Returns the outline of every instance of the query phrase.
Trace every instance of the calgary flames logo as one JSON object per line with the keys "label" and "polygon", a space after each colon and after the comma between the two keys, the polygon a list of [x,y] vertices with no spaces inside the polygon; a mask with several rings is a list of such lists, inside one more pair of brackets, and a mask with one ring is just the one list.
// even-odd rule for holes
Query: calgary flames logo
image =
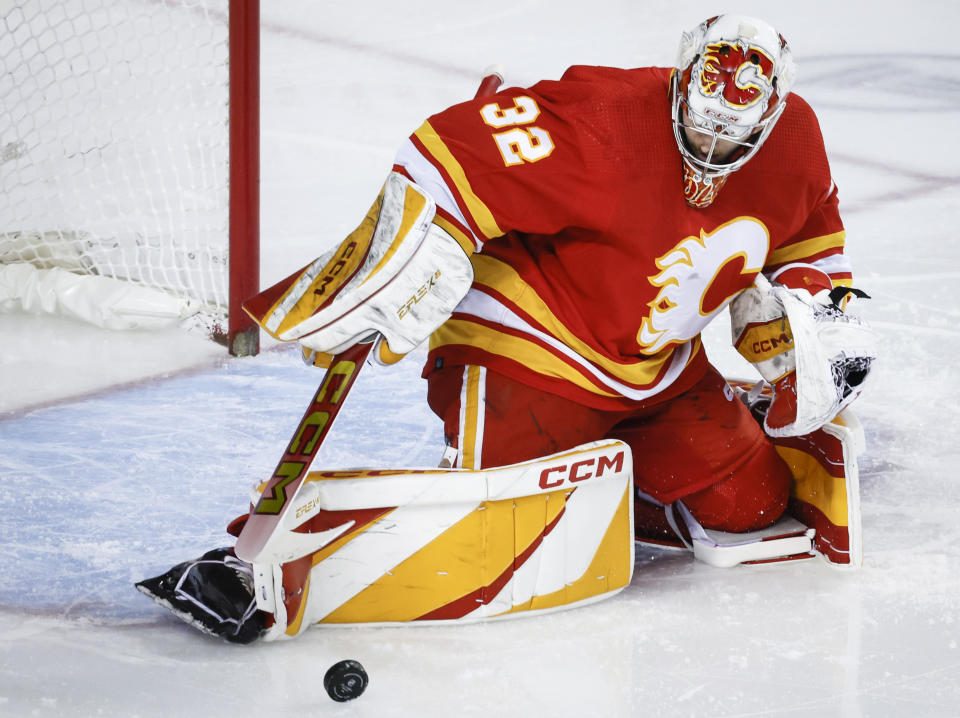
{"label": "calgary flames logo", "polygon": [[702,94],[708,97],[715,97],[719,92],[728,107],[745,109],[771,94],[774,68],[774,62],[763,49],[753,46],[746,47],[725,42],[707,43],[706,50],[701,59],[698,75],[699,86]]}
{"label": "calgary flames logo", "polygon": [[649,311],[642,321],[637,340],[644,354],[653,354],[670,345],[685,342],[696,336],[740,291],[748,286],[764,265],[769,245],[769,235],[765,226],[758,220],[748,217],[740,217],[721,226],[712,233],[701,231],[699,236],[687,237],[655,261],[660,273],[649,278],[650,283],[660,291],[649,304]]}

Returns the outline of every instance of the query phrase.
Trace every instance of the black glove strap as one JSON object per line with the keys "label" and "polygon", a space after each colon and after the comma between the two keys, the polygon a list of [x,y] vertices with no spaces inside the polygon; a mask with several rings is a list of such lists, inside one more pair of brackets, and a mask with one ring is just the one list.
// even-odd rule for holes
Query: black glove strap
{"label": "black glove strap", "polygon": [[856,297],[869,299],[870,297],[867,293],[862,290],[851,287],[837,286],[832,289],[829,293],[829,297],[832,303],[835,307],[839,308],[840,303],[848,294],[852,294]]}

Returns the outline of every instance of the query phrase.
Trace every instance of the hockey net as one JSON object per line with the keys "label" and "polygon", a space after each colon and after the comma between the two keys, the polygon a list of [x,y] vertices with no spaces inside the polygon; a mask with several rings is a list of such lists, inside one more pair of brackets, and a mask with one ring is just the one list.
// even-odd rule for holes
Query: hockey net
{"label": "hockey net", "polygon": [[[256,0],[0,0],[0,272],[7,271],[6,295],[0,294],[0,309],[54,309],[58,301],[44,296],[34,300],[22,295],[45,285],[24,271],[57,272],[57,277],[98,277],[98,290],[113,280],[173,299],[160,313],[183,325],[203,329],[213,336],[227,336],[234,354],[256,353],[256,334],[238,306],[241,300],[256,293],[258,271],[256,170],[258,9]],[[145,314],[157,313],[148,299]]]}

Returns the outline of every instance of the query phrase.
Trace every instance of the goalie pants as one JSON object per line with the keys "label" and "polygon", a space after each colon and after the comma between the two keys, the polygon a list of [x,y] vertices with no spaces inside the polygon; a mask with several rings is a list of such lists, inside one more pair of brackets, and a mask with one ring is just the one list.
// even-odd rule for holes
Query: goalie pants
{"label": "goalie pants", "polygon": [[791,485],[790,471],[742,402],[736,398],[719,372],[710,367],[705,376],[687,392],[663,403],[625,411],[601,411],[530,387],[484,367],[471,365],[440,368],[429,374],[428,401],[432,410],[443,420],[447,442],[458,450],[458,467],[475,469],[510,464],[561,451],[587,442],[607,438],[619,439],[631,446],[636,487],[664,504],[682,499],[700,523],[708,528],[736,532],[754,530],[774,523],[785,510]]}

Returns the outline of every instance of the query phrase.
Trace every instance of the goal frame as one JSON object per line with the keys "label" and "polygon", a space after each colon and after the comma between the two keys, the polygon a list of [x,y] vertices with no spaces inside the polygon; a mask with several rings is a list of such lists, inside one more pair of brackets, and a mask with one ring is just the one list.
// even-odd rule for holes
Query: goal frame
{"label": "goal frame", "polygon": [[[84,0],[58,6],[61,0],[38,0],[5,7],[2,25],[9,30],[0,44],[5,107],[0,165],[38,150],[18,166],[4,167],[4,201],[0,201],[1,306],[42,313],[62,313],[115,329],[139,326],[166,326],[179,319],[190,330],[203,330],[235,356],[256,355],[259,350],[259,328],[241,306],[260,291],[260,0],[206,0],[202,3],[171,0],[146,4],[144,18],[163,17],[163,8],[183,12],[185,64],[166,63],[156,39],[175,28],[172,21],[136,30],[138,2],[90,5]],[[131,106],[137,103],[140,77],[151,78],[156,70],[158,83],[149,85],[154,135],[171,139],[157,152],[151,145],[139,156],[130,146],[146,113],[124,118],[121,97]],[[80,112],[91,102],[91,126],[72,131],[68,112]],[[89,229],[75,210],[91,206]],[[126,35],[106,33],[116,22],[125,22]],[[84,185],[101,188],[82,197],[75,189]],[[109,107],[120,122],[96,112]],[[198,109],[190,126],[194,98]]]}
{"label": "goal frame", "polygon": [[227,348],[230,354],[236,356],[250,356],[259,353],[259,326],[242,310],[242,302],[259,292],[260,261],[259,257],[260,179],[260,86],[259,79],[260,57],[260,0],[229,0],[229,268]]}

